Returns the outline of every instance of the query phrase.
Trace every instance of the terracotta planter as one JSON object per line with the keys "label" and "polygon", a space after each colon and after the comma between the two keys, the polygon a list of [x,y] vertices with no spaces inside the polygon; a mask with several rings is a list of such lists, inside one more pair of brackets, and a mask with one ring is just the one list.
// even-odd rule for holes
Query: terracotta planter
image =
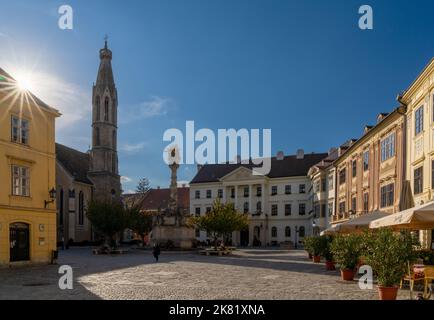
{"label": "terracotta planter", "polygon": [[325,262],[326,270],[331,271],[336,270],[335,265],[333,261],[327,261]]}
{"label": "terracotta planter", "polygon": [[397,297],[398,287],[386,287],[378,286],[379,298],[381,300],[396,300]]}
{"label": "terracotta planter", "polygon": [[353,281],[354,277],[354,270],[350,269],[341,269],[341,276],[342,280],[347,281]]}
{"label": "terracotta planter", "polygon": [[320,263],[321,257],[319,256],[313,256],[313,262],[316,263]]}

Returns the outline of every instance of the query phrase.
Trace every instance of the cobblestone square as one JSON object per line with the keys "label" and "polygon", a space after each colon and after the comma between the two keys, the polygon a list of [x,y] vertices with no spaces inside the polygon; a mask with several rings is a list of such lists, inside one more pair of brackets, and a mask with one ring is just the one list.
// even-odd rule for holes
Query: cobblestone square
{"label": "cobblestone square", "polygon": [[[194,252],[162,252],[160,262],[155,263],[150,251],[133,250],[123,255],[92,255],[91,248],[74,248],[69,250],[60,252],[58,265],[25,267],[0,269],[0,299],[185,299],[277,299],[281,300],[292,299],[378,299],[376,287],[372,290],[360,290],[356,281],[350,282],[341,281],[339,271],[326,271],[323,263],[315,264],[308,260],[304,251],[289,251],[250,249],[235,251],[234,255],[221,257],[213,256],[202,256]],[[64,264],[70,265],[73,269],[74,277],[74,290],[60,290],[58,286],[58,267]],[[400,290],[398,299],[409,299],[408,290]]]}

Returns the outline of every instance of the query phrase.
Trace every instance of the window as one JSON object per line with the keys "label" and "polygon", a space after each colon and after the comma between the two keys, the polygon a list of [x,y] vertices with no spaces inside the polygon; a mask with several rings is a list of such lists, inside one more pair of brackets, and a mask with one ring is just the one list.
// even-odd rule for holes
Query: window
{"label": "window", "polygon": [[381,207],[385,207],[392,206],[394,201],[394,185],[393,183],[385,186],[383,186],[381,188]]}
{"label": "window", "polygon": [[339,203],[339,214],[343,214],[345,213],[345,209],[346,205],[345,201],[343,201]]}
{"label": "window", "polygon": [[419,194],[423,192],[423,166],[420,167],[414,170],[414,194]]}
{"label": "window", "polygon": [[272,227],[271,230],[271,236],[274,238],[278,237],[277,236],[277,228],[276,227]]}
{"label": "window", "polygon": [[341,185],[345,183],[346,181],[346,170],[345,168],[339,171],[339,184]]}
{"label": "window", "polygon": [[321,217],[324,218],[326,217],[326,204],[321,204]]}
{"label": "window", "polygon": [[305,192],[305,184],[300,184],[299,187],[299,192],[300,194],[304,194]]}
{"label": "window", "polygon": [[299,231],[299,236],[300,238],[305,237],[305,230],[304,226],[300,226]]}
{"label": "window", "polygon": [[395,154],[395,133],[393,133],[385,137],[381,142],[381,160],[382,162],[394,156]]}
{"label": "window", "polygon": [[262,205],[261,201],[258,201],[256,205],[257,214],[258,212],[259,214],[262,210]]}
{"label": "window", "polygon": [[59,203],[59,207],[58,205],[59,211],[59,223],[62,227],[63,226],[64,208],[64,193],[63,189],[60,190]]}
{"label": "window", "polygon": [[249,203],[248,202],[244,202],[244,208],[243,206],[244,210],[244,213],[248,213],[249,211]]}
{"label": "window", "polygon": [[114,98],[112,105],[112,122],[115,123],[116,119],[116,107],[115,109],[116,104],[116,100]]}
{"label": "window", "polygon": [[13,165],[12,168],[12,195],[21,196],[30,196],[30,178],[29,169],[30,168]]}
{"label": "window", "polygon": [[99,121],[100,119],[100,98],[98,95],[96,98],[96,120]]}
{"label": "window", "polygon": [[314,204],[314,216],[315,218],[319,218],[320,214],[320,205],[318,204]]}
{"label": "window", "polygon": [[257,188],[257,194],[256,192],[257,197],[261,197],[262,195],[262,188],[263,187],[259,186]]}
{"label": "window", "polygon": [[211,207],[207,207],[206,209],[206,213],[211,213],[212,208]]}
{"label": "window", "polygon": [[244,187],[244,195],[245,199],[247,197],[249,197],[249,187]]}
{"label": "window", "polygon": [[285,226],[285,237],[289,238],[290,236],[291,238],[291,229],[288,225],[286,228]]}
{"label": "window", "polygon": [[277,186],[272,186],[272,190],[271,194],[273,195],[277,195]]}
{"label": "window", "polygon": [[353,178],[356,177],[357,173],[357,160],[353,160],[352,163],[352,176]]}
{"label": "window", "polygon": [[432,189],[434,189],[434,160],[432,160]]}
{"label": "window", "polygon": [[100,145],[100,129],[101,128],[97,127],[95,133],[96,134],[95,141],[95,145],[98,146]]}
{"label": "window", "polygon": [[196,190],[195,193],[195,199],[200,199],[200,190]]}
{"label": "window", "polygon": [[367,213],[369,210],[369,193],[367,192],[366,191],[363,195],[363,209],[364,213]]}
{"label": "window", "polygon": [[418,135],[421,131],[422,133],[423,127],[423,106],[420,106],[415,112],[415,135]]}
{"label": "window", "polygon": [[291,204],[285,204],[285,216],[290,216],[292,212],[291,213],[292,209],[292,208]]}
{"label": "window", "polygon": [[369,168],[369,151],[365,151],[363,154],[363,171],[367,171]]}
{"label": "window", "polygon": [[235,188],[232,188],[231,191],[231,198],[235,198]]}
{"label": "window", "polygon": [[105,98],[104,109],[104,120],[107,121],[109,120],[109,101],[108,97]]}
{"label": "window", "polygon": [[291,185],[285,185],[285,194],[291,194]]}
{"label": "window", "polygon": [[330,174],[328,177],[329,190],[333,190],[334,188],[334,183],[333,174]]}
{"label": "window", "polygon": [[277,204],[273,204],[271,207],[271,215],[273,216],[277,216],[278,214],[278,206]]}
{"label": "window", "polygon": [[28,144],[29,136],[29,122],[28,120],[17,118],[19,117],[12,116],[11,125],[11,141],[16,143],[27,144]]}
{"label": "window", "polygon": [[211,190],[207,190],[206,193],[206,198],[210,199],[212,197],[212,193]]}
{"label": "window", "polygon": [[195,210],[195,216],[198,217],[201,215],[201,208],[200,207],[196,207]]}
{"label": "window", "polygon": [[334,204],[333,202],[329,202],[328,205],[328,214],[330,218],[333,214],[333,210]]}
{"label": "window", "polygon": [[218,198],[221,198],[219,199],[223,198],[223,189],[218,189]]}
{"label": "window", "polygon": [[357,209],[357,200],[355,195],[353,198],[352,196],[351,203],[351,209],[353,213],[356,213]]}
{"label": "window", "polygon": [[325,178],[324,178],[322,179],[321,180],[321,191],[324,192],[326,191],[327,183]]}
{"label": "window", "polygon": [[79,193],[79,197],[78,210],[79,208],[78,223],[80,225],[84,225],[84,195],[82,191],[80,191]]}
{"label": "window", "polygon": [[299,206],[299,215],[305,215],[306,207],[305,203],[300,203]]}

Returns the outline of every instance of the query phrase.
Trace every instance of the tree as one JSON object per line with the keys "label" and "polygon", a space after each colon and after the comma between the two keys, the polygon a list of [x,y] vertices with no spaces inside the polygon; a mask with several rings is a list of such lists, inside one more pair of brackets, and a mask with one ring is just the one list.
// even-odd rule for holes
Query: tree
{"label": "tree", "polygon": [[212,235],[214,242],[215,249],[217,249],[217,238],[222,237],[226,240],[232,232],[244,230],[248,228],[248,218],[247,214],[240,214],[235,208],[233,204],[223,204],[217,199],[214,203],[211,212],[210,212],[203,216],[190,218],[190,224],[198,229],[206,231]]}
{"label": "tree", "polygon": [[106,243],[112,247],[116,246],[115,238],[116,234],[122,231],[127,227],[128,223],[128,218],[126,214],[126,211],[123,206],[119,203],[93,201],[88,204],[87,216],[89,220],[97,231],[104,235]]}
{"label": "tree", "polygon": [[150,183],[148,179],[147,178],[144,178],[140,179],[138,184],[136,188],[136,192],[138,193],[142,193],[143,194],[150,190]]}
{"label": "tree", "polygon": [[141,211],[139,206],[133,206],[125,209],[127,213],[129,222],[128,223],[129,228],[135,232],[141,237],[144,245],[145,237],[152,229],[153,222],[153,218],[152,214]]}

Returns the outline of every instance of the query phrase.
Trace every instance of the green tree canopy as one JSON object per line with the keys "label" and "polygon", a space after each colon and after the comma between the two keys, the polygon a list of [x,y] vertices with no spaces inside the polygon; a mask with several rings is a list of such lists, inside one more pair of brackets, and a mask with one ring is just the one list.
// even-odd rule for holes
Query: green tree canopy
{"label": "green tree canopy", "polygon": [[133,206],[125,208],[128,218],[128,227],[142,237],[143,242],[145,237],[152,230],[153,218],[152,214],[145,212],[141,211],[139,206]]}
{"label": "green tree canopy", "polygon": [[191,224],[195,227],[201,230],[206,231],[211,234],[214,240],[214,245],[216,246],[218,237],[223,237],[225,240],[232,232],[244,230],[248,228],[248,218],[247,214],[240,214],[235,208],[233,204],[223,204],[217,199],[214,203],[210,212],[202,216],[191,218]]}
{"label": "green tree canopy", "polygon": [[150,183],[148,179],[147,178],[144,178],[140,179],[138,184],[136,188],[136,192],[138,193],[142,193],[143,194],[150,190]]}
{"label": "green tree canopy", "polygon": [[88,204],[87,216],[92,225],[95,229],[106,237],[106,241],[110,240],[110,246],[113,241],[116,234],[124,230],[128,225],[128,219],[125,208],[120,203],[106,202],[93,201]]}

